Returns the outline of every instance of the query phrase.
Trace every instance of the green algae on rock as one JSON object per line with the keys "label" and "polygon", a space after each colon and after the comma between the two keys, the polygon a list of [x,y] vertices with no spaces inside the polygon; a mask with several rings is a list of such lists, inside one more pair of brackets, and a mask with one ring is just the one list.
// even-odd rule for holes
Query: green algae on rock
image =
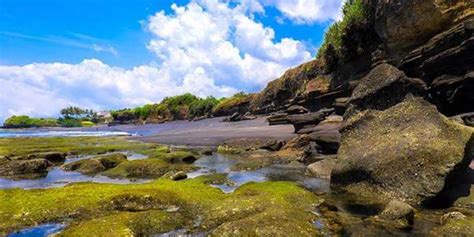
{"label": "green algae on rock", "polygon": [[0,139],[0,156],[16,157],[17,156],[27,156],[36,157],[34,154],[40,153],[53,152],[65,153],[75,155],[86,155],[103,154],[108,152],[123,151],[140,151],[151,148],[157,147],[159,145],[128,140],[124,137],[52,137],[50,138],[8,138]]}
{"label": "green algae on rock", "polygon": [[63,165],[62,168],[67,171],[77,171],[84,174],[96,174],[115,167],[121,163],[127,161],[127,157],[120,153],[107,154],[109,155],[98,156],[93,158],[80,160]]}
{"label": "green algae on rock", "polygon": [[194,166],[186,164],[172,164],[160,159],[148,158],[150,159],[126,161],[120,164],[116,167],[108,170],[100,174],[110,177],[115,178],[157,178],[162,176],[169,172],[185,171],[188,172],[192,171],[196,168]]}
{"label": "green algae on rock", "polygon": [[[247,183],[231,194],[224,194],[221,190],[208,186],[209,177],[199,177],[199,178],[175,182],[165,179],[161,179],[145,184],[122,185],[85,183],[75,184],[60,188],[41,190],[27,190],[13,189],[0,191],[0,234],[5,234],[24,227],[42,223],[72,219],[70,224],[61,235],[68,236],[99,236],[112,234],[121,236],[158,234],[175,229],[184,228],[194,233],[204,232],[217,236],[241,235],[245,236],[263,234],[275,236],[315,236],[321,233],[311,224],[317,217],[309,212],[323,200],[290,182]],[[199,226],[192,222],[199,215],[202,219]]]}

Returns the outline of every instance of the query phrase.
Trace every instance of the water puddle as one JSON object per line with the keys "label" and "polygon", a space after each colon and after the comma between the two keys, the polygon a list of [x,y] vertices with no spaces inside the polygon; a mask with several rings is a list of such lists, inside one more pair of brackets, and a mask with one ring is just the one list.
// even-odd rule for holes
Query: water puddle
{"label": "water puddle", "polygon": [[99,156],[103,156],[112,154],[116,154],[118,153],[123,154],[127,156],[127,160],[137,160],[146,159],[149,157],[148,156],[141,154],[128,151],[119,151],[115,152],[108,152],[103,154],[89,155],[78,155],[68,156],[66,159],[65,163],[68,163],[80,160],[85,159],[93,158]]}
{"label": "water puddle", "polygon": [[[133,181],[129,179],[113,179],[105,176],[99,175],[92,176],[84,175],[78,172],[70,171],[64,171],[59,167],[55,167],[42,177],[35,179],[24,179],[20,180],[0,178],[0,189],[20,188],[25,189],[48,188],[61,187],[71,183],[84,182],[106,183],[119,184],[144,183],[151,181],[146,179],[134,179]],[[114,152],[117,153],[122,153],[126,155],[128,160],[136,160],[149,158],[146,156],[141,154],[130,152]],[[89,155],[85,156],[80,156],[68,157],[65,163],[73,162],[78,160],[96,157],[98,155]],[[110,152],[103,155],[111,154]]]}
{"label": "water puddle", "polygon": [[226,193],[232,192],[243,184],[250,182],[279,181],[290,181],[295,182],[306,188],[316,192],[329,192],[329,181],[325,179],[322,179],[305,176],[306,165],[301,164],[273,165],[254,171],[235,171],[231,170],[231,167],[238,162],[239,156],[219,154],[214,154],[210,156],[205,156],[197,160],[194,164],[201,169],[187,174],[189,178],[193,178],[204,175],[219,173],[227,174],[227,177],[230,182],[225,184],[213,185],[212,186],[219,188]]}
{"label": "water puddle", "polygon": [[104,176],[98,175],[94,176],[90,176],[84,175],[78,172],[70,171],[65,171],[58,167],[56,167],[49,171],[45,178],[33,179],[15,180],[0,178],[0,189],[20,188],[25,189],[34,189],[38,188],[42,189],[47,188],[61,187],[71,183],[84,182],[106,183],[119,184],[144,183],[151,180],[137,179],[132,181],[128,179],[114,179]]}
{"label": "water puddle", "polygon": [[59,223],[47,223],[49,224],[44,224],[33,227],[28,228],[6,235],[9,237],[45,237],[53,235],[58,233],[63,230],[66,226],[65,224]]}

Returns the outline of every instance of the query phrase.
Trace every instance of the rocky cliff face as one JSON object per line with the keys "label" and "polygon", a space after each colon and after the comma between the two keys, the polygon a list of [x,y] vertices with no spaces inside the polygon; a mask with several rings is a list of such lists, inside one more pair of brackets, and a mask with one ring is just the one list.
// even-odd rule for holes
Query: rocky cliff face
{"label": "rocky cliff face", "polygon": [[[458,197],[456,193],[469,187],[472,183],[460,181],[465,175],[474,156],[472,120],[474,112],[474,0],[423,0],[413,1],[390,0],[354,0],[352,4],[362,3],[364,10],[363,18],[344,18],[338,42],[325,42],[325,50],[313,61],[289,70],[280,78],[272,82],[251,101],[250,111],[260,113],[279,112],[269,118],[270,124],[293,123],[298,134],[310,134],[310,140],[316,142],[316,150],[320,151],[329,146],[322,141],[331,140],[332,153],[337,153],[336,164],[331,176],[331,185],[335,190],[387,203],[393,198],[414,205],[428,205],[449,206]],[[332,117],[333,112],[344,116],[342,124]],[[347,7],[344,11],[356,11]]]}
{"label": "rocky cliff face", "polygon": [[444,114],[453,115],[466,112],[473,109],[462,106],[451,107],[452,101],[461,100],[467,103],[472,102],[472,96],[466,95],[468,88],[472,88],[472,78],[469,73],[474,71],[474,2],[470,0],[455,1],[437,0],[403,1],[399,0],[363,0],[366,11],[365,19],[357,24],[349,24],[342,36],[342,44],[339,55],[335,60],[330,51],[316,59],[289,70],[280,78],[272,82],[261,92],[255,98],[251,103],[250,110],[255,113],[267,113],[284,109],[296,104],[308,106],[310,110],[317,110],[323,107],[331,107],[337,98],[349,96],[357,81],[365,76],[372,68],[381,63],[388,63],[402,70],[408,77],[419,78],[425,81],[431,90],[429,100],[437,106]]}

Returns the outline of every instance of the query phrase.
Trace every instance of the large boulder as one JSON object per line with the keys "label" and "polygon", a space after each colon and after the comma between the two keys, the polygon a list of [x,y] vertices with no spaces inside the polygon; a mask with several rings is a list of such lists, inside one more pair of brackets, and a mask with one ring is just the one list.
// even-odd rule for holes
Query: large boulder
{"label": "large boulder", "polygon": [[416,95],[424,95],[426,90],[426,86],[423,81],[407,77],[404,72],[389,64],[381,64],[376,67],[362,79],[358,85],[354,90],[352,95],[349,100],[350,106],[348,112],[353,112],[354,109],[359,110],[370,109],[383,110],[403,101],[406,95],[410,93]]}
{"label": "large boulder", "polygon": [[341,130],[342,134],[342,141],[338,154],[338,162],[331,175],[331,186],[335,190],[364,198],[369,198],[383,202],[393,199],[398,199],[413,205],[435,205],[439,202],[447,202],[451,200],[444,200],[445,191],[456,185],[457,176],[466,171],[473,157],[474,147],[473,129],[459,124],[439,114],[435,107],[422,99],[410,97],[401,103],[384,111],[377,111],[367,110],[353,115],[346,121]]}

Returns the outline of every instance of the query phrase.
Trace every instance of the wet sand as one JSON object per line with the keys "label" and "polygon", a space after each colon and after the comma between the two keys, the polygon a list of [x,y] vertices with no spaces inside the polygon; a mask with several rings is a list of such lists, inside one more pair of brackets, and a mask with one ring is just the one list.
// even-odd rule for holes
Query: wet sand
{"label": "wet sand", "polygon": [[260,117],[254,120],[235,122],[219,122],[224,118],[215,118],[192,122],[186,121],[179,121],[162,124],[153,125],[149,125],[151,130],[155,130],[157,133],[153,134],[153,131],[150,131],[148,135],[134,137],[131,139],[136,139],[147,142],[154,142],[163,144],[195,146],[216,146],[227,140],[241,138],[273,138],[279,140],[286,140],[296,136],[293,132],[294,130],[293,125],[285,125],[269,126],[264,117]]}

